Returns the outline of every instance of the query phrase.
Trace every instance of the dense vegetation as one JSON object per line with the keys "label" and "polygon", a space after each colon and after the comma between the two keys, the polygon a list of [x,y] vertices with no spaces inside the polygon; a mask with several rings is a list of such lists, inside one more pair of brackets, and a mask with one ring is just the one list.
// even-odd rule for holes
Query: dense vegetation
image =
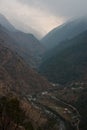
{"label": "dense vegetation", "polygon": [[55,82],[58,83],[63,84],[75,81],[82,81],[86,80],[86,72],[87,68],[86,70],[87,62],[87,31],[85,31],[85,32],[70,40],[68,40],[59,44],[57,47],[50,51],[49,52],[47,56],[47,58],[45,54],[46,59],[45,57],[44,60],[45,61],[41,64],[40,68],[40,72],[48,78],[51,82]]}

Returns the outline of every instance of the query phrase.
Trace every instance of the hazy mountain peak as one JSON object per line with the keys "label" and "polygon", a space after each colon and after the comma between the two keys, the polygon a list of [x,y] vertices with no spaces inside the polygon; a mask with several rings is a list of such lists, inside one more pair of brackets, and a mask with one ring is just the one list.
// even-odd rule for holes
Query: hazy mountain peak
{"label": "hazy mountain peak", "polygon": [[16,31],[15,27],[12,25],[4,15],[0,14],[0,24],[4,27],[10,31]]}
{"label": "hazy mountain peak", "polygon": [[54,47],[60,43],[61,42],[68,39],[72,38],[76,36],[87,29],[87,17],[83,16],[85,17],[81,17],[76,19],[70,20],[65,23],[62,25],[55,28],[46,35],[41,41],[47,48],[48,49],[50,49]]}

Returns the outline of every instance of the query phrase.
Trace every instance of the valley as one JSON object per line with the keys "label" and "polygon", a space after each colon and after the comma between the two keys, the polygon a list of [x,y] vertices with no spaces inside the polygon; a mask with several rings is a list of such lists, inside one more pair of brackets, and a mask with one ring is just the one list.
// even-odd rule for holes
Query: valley
{"label": "valley", "polygon": [[48,90],[44,92],[43,91],[40,95],[40,93],[36,95],[30,95],[26,96],[27,100],[29,100],[33,105],[36,109],[40,109],[46,114],[50,116],[51,116],[57,120],[59,120],[60,121],[60,125],[61,127],[61,120],[62,121],[64,125],[64,129],[62,126],[62,128],[60,127],[59,130],[66,130],[70,129],[75,130],[79,130],[80,116],[80,115],[77,109],[71,105],[62,100],[57,98],[54,95],[53,97],[54,91],[53,93],[54,89],[53,89],[51,93],[49,90]]}
{"label": "valley", "polygon": [[38,40],[33,34],[29,33],[25,33],[21,31],[16,29],[3,15],[0,15],[0,75],[0,130],[87,130],[87,19],[83,18],[67,22],[64,24],[54,29],[41,39],[43,40]]}

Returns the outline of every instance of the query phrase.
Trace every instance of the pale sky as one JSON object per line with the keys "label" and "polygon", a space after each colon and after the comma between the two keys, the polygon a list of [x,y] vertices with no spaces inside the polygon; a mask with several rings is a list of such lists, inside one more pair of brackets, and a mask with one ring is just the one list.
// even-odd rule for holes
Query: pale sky
{"label": "pale sky", "polygon": [[87,0],[0,0],[0,13],[4,14],[9,20],[12,24],[16,26],[16,28],[18,28],[25,31],[26,32],[34,33],[36,36],[37,34],[41,37],[45,35],[51,30],[56,27],[60,25],[66,21],[66,20],[71,18],[73,17],[77,17],[81,16],[86,15],[87,11]]}

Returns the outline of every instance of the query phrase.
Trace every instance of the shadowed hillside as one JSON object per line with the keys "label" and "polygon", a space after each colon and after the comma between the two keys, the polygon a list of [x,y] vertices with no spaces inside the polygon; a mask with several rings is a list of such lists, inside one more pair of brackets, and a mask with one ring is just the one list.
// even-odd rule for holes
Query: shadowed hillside
{"label": "shadowed hillside", "polygon": [[83,17],[78,19],[70,21],[69,21],[62,25],[54,29],[47,34],[41,41],[42,42],[45,47],[46,45],[47,50],[49,50],[53,48],[61,42],[65,40],[68,40],[75,37],[76,36],[87,29],[87,18]]}
{"label": "shadowed hillside", "polygon": [[62,84],[69,83],[75,81],[81,81],[86,82],[87,78],[87,67],[86,69],[87,63],[87,31],[85,31],[85,32],[70,40],[68,40],[59,44],[57,47],[50,51],[49,52],[47,56],[49,58],[44,58],[44,62],[41,64],[40,68],[40,72],[45,76],[52,82],[54,82]]}
{"label": "shadowed hillside", "polygon": [[[41,76],[31,69],[26,64],[19,56],[11,51],[7,48],[2,45],[0,41],[0,85],[2,90],[3,88],[3,91],[7,91],[4,88],[5,86],[7,90],[8,89],[14,90],[18,92],[24,94],[22,93],[26,93],[37,92],[43,90],[49,87],[50,86],[46,79],[42,78]],[[10,87],[7,87],[8,86]]]}

